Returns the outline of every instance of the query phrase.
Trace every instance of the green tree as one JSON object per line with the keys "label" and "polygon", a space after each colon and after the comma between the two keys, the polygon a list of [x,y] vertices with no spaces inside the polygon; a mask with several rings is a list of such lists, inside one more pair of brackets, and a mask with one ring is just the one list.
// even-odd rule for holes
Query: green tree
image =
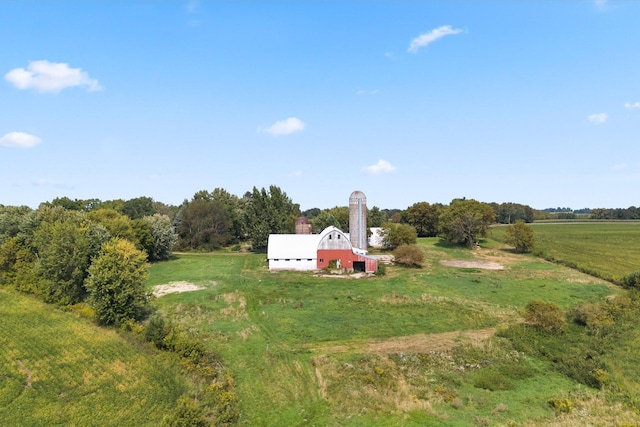
{"label": "green tree", "polygon": [[192,249],[210,250],[217,249],[226,245],[231,242],[233,238],[232,223],[227,210],[222,202],[201,197],[197,198],[194,196],[193,200],[183,206],[178,216],[178,221],[177,232],[179,237],[178,246],[183,249]]}
{"label": "green tree", "polygon": [[456,199],[448,206],[444,208],[439,217],[440,234],[442,238],[453,243],[464,244],[471,248],[475,246],[479,238],[486,236],[490,225],[494,223],[495,219],[495,214],[490,205],[472,199],[468,200],[464,199]]}
{"label": "green tree", "polygon": [[246,217],[249,237],[252,241],[253,249],[260,251],[266,249],[269,234],[292,233],[295,231],[295,221],[300,215],[299,205],[293,203],[289,197],[279,187],[271,185],[268,191],[264,188],[260,190],[254,187],[246,207]]}
{"label": "green tree", "polygon": [[381,227],[388,220],[384,212],[380,210],[377,206],[373,206],[369,211],[368,209],[367,218],[368,227]]}
{"label": "green tree", "polygon": [[427,202],[418,202],[407,208],[404,214],[404,219],[407,223],[415,228],[418,236],[421,237],[433,237],[437,236],[439,228],[439,216],[443,208],[442,204],[430,204]]}
{"label": "green tree", "polygon": [[89,303],[95,311],[97,320],[100,324],[118,326],[130,319],[140,319],[148,312],[149,300],[144,287],[144,282],[148,275],[145,254],[128,241],[116,237],[104,245],[99,256],[93,261],[88,271],[89,275],[86,280],[86,288],[89,293]]}
{"label": "green tree", "polygon": [[417,243],[417,234],[414,228],[407,224],[387,222],[383,225],[382,234],[382,247],[388,250],[393,250],[402,245],[411,245]]}
{"label": "green tree", "polygon": [[148,224],[152,238],[152,248],[148,255],[150,261],[159,261],[168,260],[172,254],[173,248],[179,238],[169,217],[165,215],[156,214],[152,216],[147,216],[142,219]]}
{"label": "green tree", "polygon": [[83,213],[57,210],[61,215],[56,219],[42,221],[35,232],[33,242],[38,260],[37,264],[43,281],[43,293],[46,301],[64,304],[74,304],[83,300],[85,296],[84,282],[91,260],[97,253],[101,244],[108,236],[101,227],[91,224]]}
{"label": "green tree", "polygon": [[520,253],[529,252],[533,249],[535,242],[533,228],[518,220],[515,224],[507,226],[505,233],[505,243],[515,247],[515,250]]}
{"label": "green tree", "polygon": [[133,220],[137,219],[141,219],[146,216],[150,216],[156,213],[154,205],[153,199],[149,197],[139,197],[137,198],[131,199],[124,202],[121,209],[121,212],[128,217]]}
{"label": "green tree", "polygon": [[319,233],[329,226],[333,226],[338,228],[342,227],[340,223],[328,210],[323,210],[311,221],[312,223],[314,233]]}
{"label": "green tree", "polygon": [[26,206],[14,207],[16,206],[6,206],[0,205],[0,245],[7,239],[18,236],[21,232],[23,223],[29,218],[27,217],[33,213],[32,209]]}

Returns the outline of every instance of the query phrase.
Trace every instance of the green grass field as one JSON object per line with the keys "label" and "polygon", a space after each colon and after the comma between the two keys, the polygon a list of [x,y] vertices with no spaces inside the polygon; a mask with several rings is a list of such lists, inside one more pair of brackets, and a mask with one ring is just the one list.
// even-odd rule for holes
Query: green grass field
{"label": "green grass field", "polygon": [[[603,346],[596,357],[607,359],[608,386],[600,390],[590,388],[565,375],[543,351],[524,352],[508,336],[518,332],[524,306],[534,298],[551,302],[568,312],[584,302],[608,301],[623,290],[603,280],[531,255],[515,255],[497,240],[486,239],[477,252],[444,244],[437,239],[418,239],[425,256],[425,267],[413,270],[389,265],[385,276],[360,279],[315,276],[311,273],[269,272],[264,254],[221,252],[206,254],[177,254],[172,261],[152,265],[147,287],[181,281],[200,285],[203,290],[165,295],[153,301],[159,312],[214,350],[235,380],[241,414],[239,425],[436,426],[640,425],[636,396],[640,391],[640,375],[636,369],[640,336],[633,318],[625,320],[624,329],[606,336],[548,338],[543,344],[551,351],[562,351],[563,340],[580,349],[590,342]],[[176,361],[125,334],[98,327],[74,312],[52,308],[31,297],[0,288],[0,425],[15,426],[86,425],[156,426],[175,409],[178,397],[197,390]],[[633,254],[640,252],[639,225],[567,225],[535,225],[538,246],[566,264],[587,265],[603,277],[635,271]],[[482,263],[450,268],[442,262],[451,260]],[[501,264],[502,270],[484,269],[486,262]],[[586,328],[571,324],[570,334],[578,334]],[[498,240],[503,229],[495,228],[494,235]],[[607,263],[603,254],[616,253]]]}
{"label": "green grass field", "polygon": [[[532,224],[536,241],[535,252],[548,259],[559,262],[611,281],[617,281],[634,271],[640,271],[640,258],[639,254],[640,238],[640,222],[619,222],[599,223]],[[499,240],[504,238],[504,227],[493,227],[492,236]]]}
{"label": "green grass field", "polygon": [[173,410],[177,398],[188,389],[187,379],[176,366],[146,346],[139,346],[128,341],[114,331],[100,328],[74,314],[53,308],[31,297],[0,289],[0,426],[112,426],[159,425],[165,413]]}
{"label": "green grass field", "polygon": [[[505,339],[491,336],[493,332],[520,319],[520,311],[530,299],[544,299],[567,309],[585,301],[595,301],[619,291],[596,278],[529,256],[514,255],[493,241],[484,242],[486,249],[476,252],[440,244],[437,239],[420,239],[427,260],[423,269],[388,268],[385,277],[356,279],[313,277],[311,273],[269,272],[263,255],[231,254],[182,254],[174,261],[153,266],[149,286],[177,280],[205,285],[206,290],[164,296],[156,301],[162,312],[184,326],[200,331],[202,338],[221,355],[226,365],[235,372],[243,422],[259,425],[539,425],[556,417],[547,400],[555,396],[570,396],[578,402],[597,402],[599,394],[551,370],[547,362],[516,353]],[[505,265],[503,270],[445,267],[441,260],[487,260]],[[496,376],[495,370],[515,371],[504,390],[487,391],[478,385]],[[481,348],[470,345],[479,337],[489,344]]]}

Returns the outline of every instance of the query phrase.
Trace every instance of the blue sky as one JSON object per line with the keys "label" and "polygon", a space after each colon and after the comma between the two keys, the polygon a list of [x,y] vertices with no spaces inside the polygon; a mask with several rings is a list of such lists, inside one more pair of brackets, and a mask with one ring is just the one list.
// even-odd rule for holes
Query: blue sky
{"label": "blue sky", "polygon": [[640,1],[568,1],[352,1],[85,1],[7,1],[0,3],[0,204],[37,206],[56,197],[122,199],[144,196],[175,205],[199,191],[221,187],[239,196],[252,189],[277,185],[304,209],[347,205],[352,190],[364,191],[369,206],[403,209],[418,201],[449,203],[453,198],[466,197],[488,202],[518,202],[540,209],[548,207],[624,207],[640,205]]}

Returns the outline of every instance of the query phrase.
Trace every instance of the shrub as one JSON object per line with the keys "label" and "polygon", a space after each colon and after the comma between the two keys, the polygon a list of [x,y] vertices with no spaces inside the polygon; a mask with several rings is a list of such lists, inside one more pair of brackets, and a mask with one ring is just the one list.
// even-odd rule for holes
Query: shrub
{"label": "shrub", "polygon": [[548,399],[548,403],[554,410],[556,414],[569,413],[573,409],[573,405],[569,398],[564,398],[552,397]]}
{"label": "shrub", "polygon": [[640,271],[635,271],[630,274],[626,276],[622,279],[622,285],[627,288],[640,288]]}
{"label": "shrub", "polygon": [[530,324],[541,328],[549,332],[561,332],[565,330],[566,326],[566,321],[562,310],[555,304],[538,300],[533,300],[526,305],[524,315],[525,320]]}
{"label": "shrub", "polygon": [[535,242],[533,231],[532,227],[521,221],[517,221],[514,225],[507,226],[505,233],[505,243],[514,246],[516,251],[522,253],[529,252],[533,249]]}
{"label": "shrub", "polygon": [[424,254],[422,250],[416,245],[400,245],[394,252],[395,263],[400,265],[421,268],[424,260]]}
{"label": "shrub", "polygon": [[168,334],[171,328],[165,321],[163,317],[158,313],[156,313],[152,316],[151,316],[144,330],[144,336],[146,340],[153,343],[157,348],[162,349],[166,348],[164,340]]}
{"label": "shrub", "polygon": [[210,424],[206,420],[202,409],[195,400],[185,397],[180,397],[177,402],[177,407],[173,415],[167,416],[163,419],[162,426],[167,427],[205,427]]}
{"label": "shrub", "polygon": [[478,372],[475,376],[474,381],[474,385],[476,388],[480,388],[492,391],[503,390],[509,390],[514,388],[514,385],[510,378],[505,375],[497,369],[485,369]]}

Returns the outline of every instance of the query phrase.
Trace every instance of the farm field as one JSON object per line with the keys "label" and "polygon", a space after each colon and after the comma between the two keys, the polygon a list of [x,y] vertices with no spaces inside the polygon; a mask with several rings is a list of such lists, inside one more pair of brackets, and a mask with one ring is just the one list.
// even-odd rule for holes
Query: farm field
{"label": "farm field", "polygon": [[34,298],[6,290],[0,289],[0,426],[125,426],[160,425],[165,414],[173,411],[178,397],[189,390],[189,384],[179,367],[145,345],[140,346],[128,341],[115,331],[94,326],[89,320],[42,303]]}
{"label": "farm field", "polygon": [[[547,259],[559,262],[605,279],[615,282],[634,271],[640,271],[640,257],[638,256],[640,247],[640,222],[594,222],[586,223],[532,224],[536,241],[536,246],[534,252]],[[503,240],[505,227],[493,227],[492,236],[499,240]]]}
{"label": "farm field", "polygon": [[[586,414],[599,426],[640,422],[640,417],[605,391],[587,387],[555,370],[548,360],[516,349],[502,332],[520,323],[522,310],[530,300],[543,299],[568,311],[582,302],[598,301],[622,291],[599,279],[531,256],[515,255],[493,240],[483,241],[483,249],[474,252],[441,244],[438,239],[419,239],[427,260],[423,269],[410,269],[388,266],[386,276],[360,279],[316,277],[309,273],[269,272],[263,255],[227,253],[205,254],[180,254],[174,261],[153,265],[148,287],[173,282],[193,283],[206,288],[200,291],[170,294],[157,299],[158,310],[184,328],[194,330],[216,352],[235,375],[242,423],[257,425],[539,425],[543,424],[582,425]],[[449,259],[499,263],[503,270],[448,267],[441,263]],[[562,415],[548,403],[569,400],[576,410]],[[632,338],[625,347],[628,354],[634,343]]]}

